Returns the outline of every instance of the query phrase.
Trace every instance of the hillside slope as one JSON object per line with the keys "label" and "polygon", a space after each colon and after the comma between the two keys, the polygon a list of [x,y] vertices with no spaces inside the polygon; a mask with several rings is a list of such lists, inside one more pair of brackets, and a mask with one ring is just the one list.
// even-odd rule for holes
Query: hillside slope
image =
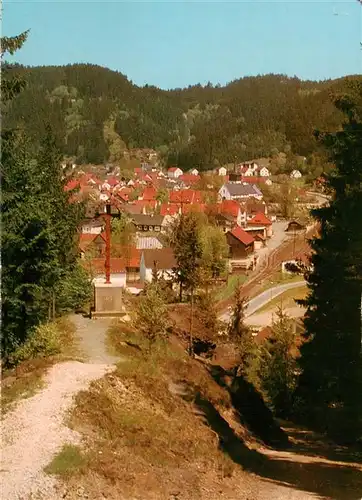
{"label": "hillside slope", "polygon": [[31,138],[37,143],[44,134],[46,123],[51,123],[62,153],[74,157],[78,163],[100,163],[119,159],[126,148],[156,148],[172,162],[197,166],[203,170],[217,162],[223,163],[269,155],[281,151],[289,151],[308,156],[317,148],[313,135],[313,129],[332,130],[338,128],[341,122],[341,116],[332,103],[331,96],[347,88],[355,82],[362,82],[362,77],[353,76],[331,81],[317,82],[305,81],[280,75],[269,75],[243,78],[232,82],[225,86],[199,85],[167,91],[152,86],[138,87],[124,75],[99,66],[87,64],[77,64],[65,66],[24,67],[16,66],[11,70],[21,74],[27,80],[27,87],[12,104],[5,122],[10,126],[22,126],[31,131]]}

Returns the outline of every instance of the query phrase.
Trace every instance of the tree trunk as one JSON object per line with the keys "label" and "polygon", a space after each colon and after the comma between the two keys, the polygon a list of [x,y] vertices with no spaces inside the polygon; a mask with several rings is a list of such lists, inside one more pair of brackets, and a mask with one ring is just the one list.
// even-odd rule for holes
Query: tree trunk
{"label": "tree trunk", "polygon": [[180,282],[179,296],[179,300],[181,304],[182,302],[182,283]]}
{"label": "tree trunk", "polygon": [[53,289],[52,296],[52,319],[55,320],[56,309],[55,308],[55,293]]}
{"label": "tree trunk", "polygon": [[189,348],[190,356],[193,357],[194,357],[193,341],[193,325],[194,305],[194,291],[192,287],[191,292],[191,306],[190,325],[190,332],[189,341],[190,343]]}

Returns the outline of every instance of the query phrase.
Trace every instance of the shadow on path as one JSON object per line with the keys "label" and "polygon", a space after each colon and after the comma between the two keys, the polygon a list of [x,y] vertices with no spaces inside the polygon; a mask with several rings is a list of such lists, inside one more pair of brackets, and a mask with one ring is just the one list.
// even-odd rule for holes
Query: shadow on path
{"label": "shadow on path", "polygon": [[282,458],[277,456],[279,452],[274,452],[276,456],[272,457],[254,450],[250,450],[235,433],[228,423],[211,403],[197,394],[194,402],[208,425],[218,434],[220,448],[236,463],[242,466],[244,470],[255,474],[266,480],[279,485],[292,487],[319,495],[322,499],[345,500],[360,500],[362,496],[362,472],[354,467],[320,461],[306,462],[299,462],[295,456],[291,454],[290,458]]}

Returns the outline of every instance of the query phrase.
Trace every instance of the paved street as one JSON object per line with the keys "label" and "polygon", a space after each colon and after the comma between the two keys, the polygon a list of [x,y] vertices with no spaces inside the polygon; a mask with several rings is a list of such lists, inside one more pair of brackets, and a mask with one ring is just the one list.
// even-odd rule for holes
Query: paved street
{"label": "paved street", "polygon": [[[250,300],[247,305],[245,313],[246,318],[247,317],[255,313],[259,309],[272,300],[276,297],[280,295],[287,290],[300,287],[306,282],[303,280],[300,281],[288,283],[275,286],[266,290]],[[230,318],[230,311],[227,311],[220,316],[220,320],[228,322]]]}

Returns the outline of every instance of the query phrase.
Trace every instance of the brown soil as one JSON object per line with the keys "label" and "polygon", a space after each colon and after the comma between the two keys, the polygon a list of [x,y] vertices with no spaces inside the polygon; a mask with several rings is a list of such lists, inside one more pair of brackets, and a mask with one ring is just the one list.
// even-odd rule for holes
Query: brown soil
{"label": "brown soil", "polygon": [[218,500],[302,500],[312,498],[357,500],[362,489],[362,466],[354,463],[357,459],[344,449],[343,458],[333,456],[336,447],[311,433],[303,435],[304,429],[284,425],[292,439],[292,447],[284,451],[275,451],[260,443],[242,423],[232,404],[228,389],[211,376],[207,363],[191,359],[185,355],[182,343],[174,336],[170,345],[157,345],[149,354],[145,342],[128,327],[112,329],[110,336],[119,354],[129,359],[118,365],[117,370],[92,385],[90,390],[79,393],[71,420],[72,426],[82,433],[87,466],[68,477],[63,498],[69,499],[78,498],[118,500]]}

